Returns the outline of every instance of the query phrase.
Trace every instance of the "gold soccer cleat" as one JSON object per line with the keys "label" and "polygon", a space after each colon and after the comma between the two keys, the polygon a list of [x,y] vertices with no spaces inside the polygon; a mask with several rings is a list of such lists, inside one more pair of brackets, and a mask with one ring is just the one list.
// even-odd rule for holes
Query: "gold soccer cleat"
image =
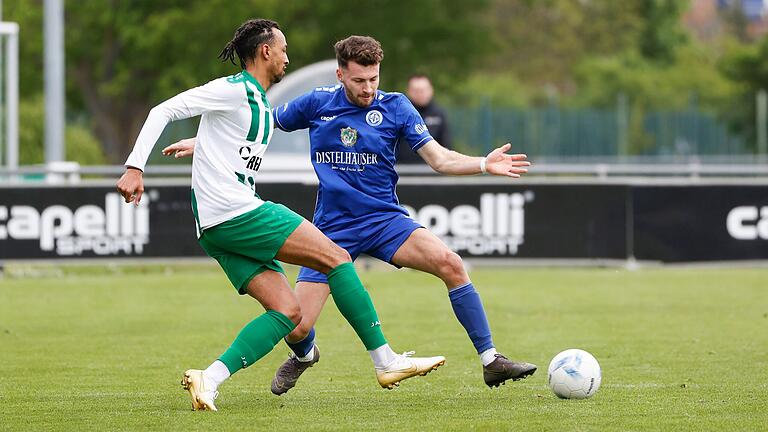
{"label": "gold soccer cleat", "polygon": [[181,382],[182,387],[189,392],[191,398],[193,410],[202,410],[217,411],[214,401],[218,396],[218,391],[211,389],[207,389],[202,370],[190,369],[184,372]]}
{"label": "gold soccer cleat", "polygon": [[429,357],[410,357],[415,352],[411,351],[397,356],[396,360],[386,367],[382,369],[376,369],[377,379],[382,388],[391,389],[399,385],[401,381],[418,375],[423,376],[445,364],[445,357],[441,356]]}

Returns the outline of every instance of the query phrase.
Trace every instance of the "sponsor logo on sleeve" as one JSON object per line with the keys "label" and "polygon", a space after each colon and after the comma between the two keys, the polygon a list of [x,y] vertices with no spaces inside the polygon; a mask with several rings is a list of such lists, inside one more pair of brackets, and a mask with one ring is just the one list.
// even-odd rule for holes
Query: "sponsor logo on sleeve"
{"label": "sponsor logo on sleeve", "polygon": [[426,125],[424,124],[416,124],[414,127],[415,130],[417,134],[422,134],[426,132],[428,130]]}
{"label": "sponsor logo on sleeve", "polygon": [[336,86],[330,86],[332,87],[327,86],[319,87],[315,88],[315,91],[321,92],[325,92],[332,93],[339,89],[341,87],[338,85]]}

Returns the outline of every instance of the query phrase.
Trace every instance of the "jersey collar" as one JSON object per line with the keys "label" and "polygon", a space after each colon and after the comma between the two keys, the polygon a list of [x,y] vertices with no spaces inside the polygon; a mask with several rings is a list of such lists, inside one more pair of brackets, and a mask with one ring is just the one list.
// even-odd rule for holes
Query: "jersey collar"
{"label": "jersey collar", "polygon": [[246,70],[243,70],[242,73],[243,77],[247,80],[246,81],[250,82],[256,86],[260,92],[265,94],[266,92],[262,87],[260,83]]}

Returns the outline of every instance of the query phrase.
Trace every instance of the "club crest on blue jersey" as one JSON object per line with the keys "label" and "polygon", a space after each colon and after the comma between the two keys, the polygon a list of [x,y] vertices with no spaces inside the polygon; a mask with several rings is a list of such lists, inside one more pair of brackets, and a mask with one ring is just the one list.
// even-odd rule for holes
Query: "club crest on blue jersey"
{"label": "club crest on blue jersey", "polygon": [[377,110],[372,110],[367,113],[366,117],[366,121],[369,125],[374,127],[379,125],[382,123],[383,119],[383,115]]}
{"label": "club crest on blue jersey", "polygon": [[341,129],[340,134],[341,140],[343,145],[347,147],[351,147],[355,145],[357,141],[358,133],[357,135],[357,130],[350,127],[345,128]]}

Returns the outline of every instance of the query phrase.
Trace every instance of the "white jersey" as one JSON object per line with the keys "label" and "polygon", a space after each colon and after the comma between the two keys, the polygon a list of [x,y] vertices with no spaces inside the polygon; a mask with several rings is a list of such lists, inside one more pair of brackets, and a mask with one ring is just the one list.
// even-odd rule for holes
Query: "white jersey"
{"label": "white jersey", "polygon": [[164,102],[152,109],[125,164],[143,170],[150,153],[167,124],[172,121],[202,115],[198,131],[192,170],[192,206],[199,229],[205,229],[221,223],[259,207],[263,202],[255,192],[255,177],[273,132],[272,108],[261,85],[245,70],[233,76],[220,78],[199,87],[188,90]]}

